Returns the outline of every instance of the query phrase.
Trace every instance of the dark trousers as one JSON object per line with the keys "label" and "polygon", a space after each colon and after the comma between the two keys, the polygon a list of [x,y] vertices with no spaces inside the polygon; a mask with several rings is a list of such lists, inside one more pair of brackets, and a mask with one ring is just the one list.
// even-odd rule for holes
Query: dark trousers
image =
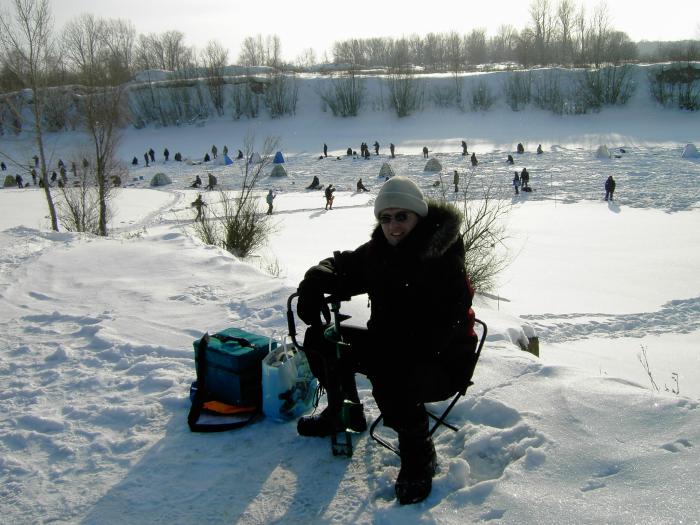
{"label": "dark trousers", "polygon": [[399,340],[382,342],[365,328],[346,326],[341,327],[342,340],[349,345],[338,361],[336,357],[336,344],[325,339],[323,333],[324,327],[313,326],[307,329],[304,341],[304,350],[312,371],[326,390],[330,407],[340,407],[345,398],[353,402],[359,402],[355,380],[355,372],[366,374],[372,385],[372,394],[384,418],[384,424],[398,431],[409,430],[425,424],[427,417],[423,403],[447,399],[456,392],[449,378],[449,371],[440,362],[407,358]]}

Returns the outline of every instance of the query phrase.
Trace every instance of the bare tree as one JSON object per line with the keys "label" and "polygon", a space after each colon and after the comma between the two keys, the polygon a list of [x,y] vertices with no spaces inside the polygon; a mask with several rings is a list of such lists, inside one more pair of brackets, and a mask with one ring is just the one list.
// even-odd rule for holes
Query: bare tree
{"label": "bare tree", "polygon": [[[249,132],[244,139],[244,148],[247,161],[241,168],[243,170],[240,188],[234,191],[219,190],[219,205],[222,211],[216,212],[212,210],[195,223],[195,232],[203,242],[218,245],[238,257],[246,257],[256,249],[264,245],[271,230],[271,225],[266,215],[259,209],[257,187],[266,167],[272,162],[272,155],[279,143],[278,139],[269,137],[265,139],[258,163],[253,158],[256,150],[254,133]],[[209,222],[214,221],[215,226]]]}
{"label": "bare tree", "polygon": [[202,59],[205,65],[207,72],[207,84],[214,107],[219,115],[223,115],[224,105],[224,68],[226,67],[228,59],[228,52],[221,44],[216,41],[212,40],[207,45],[202,54]]}
{"label": "bare tree", "polygon": [[48,178],[42,123],[46,100],[47,87],[46,83],[51,62],[50,56],[53,50],[52,41],[52,20],[48,0],[12,0],[14,7],[14,16],[3,14],[0,18],[0,45],[5,56],[13,56],[14,68],[13,72],[32,93],[32,105],[34,133],[40,164],[41,176],[51,220],[51,226],[54,231],[58,231],[58,218],[50,188]]}
{"label": "bare tree", "polygon": [[64,36],[64,41],[66,53],[81,82],[83,89],[78,98],[83,127],[90,138],[94,153],[92,159],[99,204],[98,233],[103,236],[108,235],[107,226],[109,214],[109,199],[113,176],[119,165],[115,160],[115,152],[119,139],[119,131],[124,114],[121,85],[110,85],[110,79],[106,71],[108,64],[103,58],[109,53],[105,35],[108,27],[103,20],[95,18],[91,15],[83,15],[68,23]]}
{"label": "bare tree", "polygon": [[513,25],[501,25],[498,29],[496,36],[492,38],[490,42],[491,54],[491,60],[497,62],[515,59],[515,50],[517,46],[518,38],[518,31]]}
{"label": "bare tree", "polygon": [[131,21],[119,19],[106,20],[105,40],[105,44],[109,50],[108,59],[109,64],[108,69],[110,77],[114,79],[115,83],[122,83],[128,81],[131,77],[134,65],[135,28]]}
{"label": "bare tree", "polygon": [[464,52],[469,63],[474,65],[486,63],[487,59],[487,47],[486,30],[483,28],[473,29],[464,39]]}
{"label": "bare tree", "polygon": [[604,62],[606,49],[608,45],[611,30],[610,25],[607,5],[604,1],[597,5],[594,11],[591,26],[591,58],[595,67],[599,67]]}
{"label": "bare tree", "polygon": [[571,0],[561,0],[557,7],[557,21],[559,32],[560,45],[558,54],[562,63],[569,64],[573,62],[573,38],[572,36],[574,20],[574,5]]}
{"label": "bare tree", "polygon": [[[509,258],[504,246],[507,236],[505,220],[511,209],[511,204],[505,190],[496,178],[481,178],[474,170],[462,174],[463,182],[460,186],[460,191],[453,204],[461,211],[464,218],[461,227],[461,235],[465,248],[465,267],[473,284],[477,289],[487,292],[493,289],[496,284],[496,277],[509,264]],[[447,202],[451,193],[443,180],[435,197],[442,202]]]}
{"label": "bare tree", "polygon": [[261,36],[259,35],[256,37],[247,37],[243,40],[239,57],[239,63],[244,66],[249,67],[253,67],[262,65],[263,61]]}
{"label": "bare tree", "polygon": [[266,58],[265,65],[278,69],[282,67],[282,49],[280,37],[277,35],[268,35],[266,38],[266,52],[265,54]]}
{"label": "bare tree", "polygon": [[576,14],[574,20],[574,40],[576,52],[574,53],[575,57],[575,61],[574,65],[580,65],[588,62],[588,53],[590,30],[586,15],[585,7],[582,5]]}
{"label": "bare tree", "polygon": [[551,11],[549,0],[533,0],[530,6],[530,13],[532,21],[532,30],[534,37],[535,56],[538,63],[545,64],[549,62],[550,44],[552,39],[554,28],[554,20]]}
{"label": "bare tree", "polygon": [[298,55],[295,61],[298,67],[305,68],[310,68],[317,63],[317,57],[315,52],[313,48],[306,48]]}

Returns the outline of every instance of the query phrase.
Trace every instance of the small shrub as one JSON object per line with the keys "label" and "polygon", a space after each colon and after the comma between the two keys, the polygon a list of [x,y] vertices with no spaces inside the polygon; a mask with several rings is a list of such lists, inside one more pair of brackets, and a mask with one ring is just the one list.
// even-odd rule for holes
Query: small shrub
{"label": "small shrub", "polygon": [[514,72],[506,77],[504,88],[504,97],[509,107],[514,111],[519,111],[523,109],[530,103],[532,96],[532,80],[530,72]]}
{"label": "small shrub", "polygon": [[533,99],[535,106],[544,110],[548,110],[560,115],[564,113],[567,107],[566,98],[561,87],[559,72],[555,71],[546,71],[534,82],[535,88]]}
{"label": "small shrub", "polygon": [[430,97],[434,105],[438,107],[453,107],[457,105],[459,98],[457,89],[453,86],[435,86],[433,89]]}
{"label": "small shrub", "polygon": [[281,74],[275,74],[272,78],[268,87],[265,93],[265,104],[272,118],[280,117],[286,114],[291,115],[295,115],[298,98],[298,88],[295,77]]}
{"label": "small shrub", "polygon": [[390,106],[394,108],[398,117],[401,118],[409,115],[422,107],[424,90],[422,82],[417,79],[412,73],[407,73],[399,72],[390,74],[387,80],[388,86],[388,93]]}
{"label": "small shrub", "polygon": [[478,110],[486,111],[491,108],[495,101],[495,97],[492,93],[491,89],[485,81],[481,81],[471,90],[471,102],[470,106],[472,111],[480,111]]}
{"label": "small shrub", "polygon": [[334,116],[348,117],[349,116],[357,116],[362,106],[364,98],[365,90],[364,81],[356,76],[353,72],[331,78],[328,87],[320,89],[319,93],[322,100],[331,110]]}
{"label": "small shrub", "polygon": [[700,69],[690,64],[674,64],[667,68],[662,66],[660,69],[649,71],[649,77],[650,91],[654,99],[660,104],[666,107],[675,107],[686,110],[693,111],[700,110]]}

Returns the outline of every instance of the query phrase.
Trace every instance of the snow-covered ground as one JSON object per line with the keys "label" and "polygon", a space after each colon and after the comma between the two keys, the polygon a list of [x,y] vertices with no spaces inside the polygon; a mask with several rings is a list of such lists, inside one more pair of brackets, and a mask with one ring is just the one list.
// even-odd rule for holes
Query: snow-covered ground
{"label": "snow-covered ground", "polygon": [[[8,523],[476,523],[700,523],[697,487],[700,480],[700,235],[700,161],[679,157],[686,142],[700,143],[700,116],[638,107],[579,117],[554,117],[535,112],[454,115],[435,112],[397,121],[385,114],[340,120],[323,115],[255,122],[256,136],[280,135],[288,179],[264,179],[261,188],[278,190],[270,246],[246,262],[201,242],[192,234],[191,180],[211,170],[226,188],[240,181],[240,167],[162,162],[162,148],[198,159],[213,145],[241,149],[248,122],[215,121],[202,128],[130,130],[124,136],[119,154],[126,161],[152,147],[158,152],[156,166],[132,168],[127,187],[119,192],[109,239],[49,231],[43,195],[34,188],[0,190],[0,492],[1,521]],[[440,467],[431,496],[421,504],[401,508],[392,497],[399,459],[363,434],[355,437],[355,456],[349,460],[332,457],[329,440],[297,437],[295,424],[263,420],[241,430],[215,435],[193,434],[187,429],[188,391],[194,376],[192,341],[205,333],[234,325],[264,334],[286,333],[286,300],[307,268],[336,249],[352,249],[366,240],[373,223],[371,207],[383,161],[417,181],[429,195],[440,175],[424,173],[423,144],[443,163],[443,176],[451,180],[452,169],[475,176],[475,183],[494,180],[511,204],[507,246],[512,262],[491,294],[477,297],[477,315],[489,325],[489,337],[471,388],[451,414],[460,431],[441,430],[436,438]],[[324,211],[321,193],[303,190],[314,175],[339,187],[333,211]],[[511,196],[512,171],[526,166],[531,174],[532,194]],[[344,150],[379,140],[382,154],[366,160],[345,157]],[[50,137],[55,159],[80,146],[76,134]],[[516,341],[533,328],[540,337],[540,359],[520,350]],[[610,173],[618,180],[615,203],[603,202],[603,182]],[[367,381],[360,377],[361,396],[370,417],[378,415]],[[473,172],[459,150],[463,138],[481,161]],[[162,170],[175,182],[158,190],[147,187],[151,177]],[[510,168],[504,160],[519,141],[529,150]],[[644,349],[660,392],[654,391],[639,358]],[[598,145],[607,144],[614,158],[601,160],[594,156]],[[354,301],[349,307],[356,317],[366,315],[366,303]],[[360,176],[372,191],[361,195],[352,190]],[[397,159],[388,159],[388,142],[397,144]],[[324,141],[331,157],[318,159]],[[216,191],[203,197],[215,206]],[[30,151],[24,141],[9,146]],[[533,153],[540,142],[546,153]]]}

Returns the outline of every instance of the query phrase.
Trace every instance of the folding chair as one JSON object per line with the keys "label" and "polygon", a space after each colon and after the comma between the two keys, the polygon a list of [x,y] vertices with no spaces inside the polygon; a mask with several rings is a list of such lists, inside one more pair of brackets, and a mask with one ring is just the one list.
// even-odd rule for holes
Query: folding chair
{"label": "folding chair", "polygon": [[[464,387],[455,394],[447,408],[439,416],[427,409],[426,410],[428,417],[435,421],[429,432],[429,436],[432,436],[441,425],[443,425],[456,432],[459,428],[445,420],[452,409],[460,398],[465,395],[467,390],[473,383],[471,379],[482,350],[487,334],[487,325],[482,321],[474,318],[474,322],[482,327],[482,333],[473,358],[468,369],[466,370],[467,380]],[[386,448],[399,455],[399,450],[384,438],[374,433],[378,425],[383,420],[383,416],[381,413],[370,427],[370,437]]]}

